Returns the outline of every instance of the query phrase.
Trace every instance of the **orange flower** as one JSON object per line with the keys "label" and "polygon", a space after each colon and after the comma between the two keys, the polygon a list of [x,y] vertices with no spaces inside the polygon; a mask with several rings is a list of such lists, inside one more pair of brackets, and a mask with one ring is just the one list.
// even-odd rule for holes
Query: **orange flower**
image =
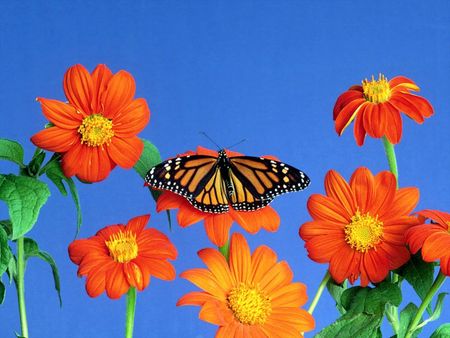
{"label": "orange flower", "polygon": [[346,127],[355,119],[354,132],[356,141],[359,146],[363,145],[366,133],[370,136],[376,138],[380,138],[386,136],[389,141],[394,144],[399,143],[402,135],[402,121],[400,112],[404,112],[409,117],[421,125],[425,119],[433,115],[433,109],[430,103],[424,98],[410,93],[410,91],[419,91],[419,87],[411,80],[402,76],[398,76],[389,81],[381,73],[376,81],[372,76],[372,81],[367,80],[362,81],[362,86],[356,85],[350,87],[348,91],[339,96],[335,104],[333,112],[333,118],[335,121],[335,129],[340,136]]}
{"label": "orange flower", "polygon": [[96,297],[105,291],[110,298],[116,299],[127,293],[130,287],[134,287],[140,291],[144,290],[149,284],[151,275],[164,280],[172,280],[176,277],[174,268],[167,260],[177,258],[177,250],[165,235],[158,230],[150,228],[144,229],[151,215],[146,215],[132,218],[127,225],[119,224],[108,226],[98,231],[96,235],[87,239],[74,240],[68,247],[70,259],[79,266],[78,276],[87,276],[86,289],[89,296]]}
{"label": "orange flower", "polygon": [[260,246],[251,255],[247,242],[242,235],[235,233],[231,239],[229,261],[216,250],[211,248],[201,250],[197,253],[209,269],[194,269],[183,272],[181,276],[205,291],[197,291],[186,294],[178,301],[176,305],[197,305],[202,307],[199,316],[201,320],[220,326],[215,337],[219,338],[248,337],[281,337],[286,338],[303,336],[300,332],[311,331],[315,326],[313,317],[306,311],[299,308],[307,302],[306,287],[303,283],[292,283],[293,273],[285,261],[277,262],[277,256],[268,246]]}
{"label": "orange flower", "polygon": [[[415,254],[422,248],[422,257],[424,261],[429,262],[440,260],[440,266],[443,274],[450,277],[450,214],[448,213],[435,210],[424,210],[416,213],[424,218],[422,224],[413,227],[406,232],[406,240],[412,253]],[[433,220],[434,223],[424,224],[426,218]]]}
{"label": "orange flower", "polygon": [[409,215],[415,207],[419,199],[419,190],[413,187],[396,189],[396,180],[394,175],[387,171],[381,172],[374,177],[367,168],[359,168],[354,172],[348,184],[336,171],[330,170],[327,174],[325,180],[326,196],[315,194],[310,197],[307,204],[308,210],[313,220],[302,225],[300,229],[300,236],[306,242],[305,246],[311,259],[320,263],[329,263],[329,271],[336,283],[342,283],[347,277],[352,284],[361,276],[361,284],[364,288],[369,282],[376,283],[382,281],[387,275],[389,271],[399,267],[408,261],[410,254],[406,246],[404,235],[405,231],[412,226],[417,224],[417,218]]}
{"label": "orange flower", "polygon": [[135,92],[135,83],[133,77],[127,72],[122,70],[113,75],[106,65],[98,65],[91,74],[81,65],[76,65],[69,68],[64,77],[64,91],[69,103],[43,98],[36,98],[41,104],[44,116],[54,125],[35,134],[30,140],[37,146],[53,152],[62,153],[62,167],[64,174],[68,177],[75,175],[83,181],[96,182],[105,179],[116,165],[128,169],[133,167],[138,160],[143,150],[143,143],[137,136],[149,122],[150,112],[145,99],[133,99]]}
{"label": "orange flower", "polygon": [[[269,206],[253,211],[237,211],[230,207],[228,212],[219,214],[210,213],[201,211],[192,206],[185,198],[169,191],[164,191],[157,201],[157,211],[175,209],[179,209],[177,220],[181,227],[186,227],[203,220],[206,232],[211,242],[218,246],[222,246],[228,241],[229,233],[233,221],[235,221],[251,234],[255,234],[262,228],[272,232],[277,231],[280,221],[279,216],[273,208]],[[202,155],[217,156],[217,152],[198,146],[197,153],[190,151],[179,156],[197,154]],[[227,150],[227,156],[242,156],[242,154]],[[273,157],[264,156],[268,159]]]}

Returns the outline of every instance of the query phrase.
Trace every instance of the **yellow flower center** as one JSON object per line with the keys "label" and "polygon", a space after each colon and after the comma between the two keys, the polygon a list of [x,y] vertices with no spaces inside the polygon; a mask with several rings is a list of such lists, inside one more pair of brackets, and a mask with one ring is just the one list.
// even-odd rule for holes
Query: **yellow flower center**
{"label": "yellow flower center", "polygon": [[384,75],[380,74],[378,80],[375,80],[373,75],[371,82],[366,79],[362,81],[363,92],[364,98],[368,101],[375,103],[382,103],[388,101],[391,97],[391,91],[390,86],[387,79]]}
{"label": "yellow flower center", "polygon": [[378,216],[374,217],[369,214],[369,213],[361,215],[360,211],[356,211],[355,215],[351,218],[351,222],[344,227],[345,237],[345,241],[354,249],[362,253],[364,253],[373,248],[381,241],[383,233],[383,221],[378,220]]}
{"label": "yellow flower center", "polygon": [[228,295],[227,299],[228,303],[228,307],[232,310],[236,319],[243,324],[247,325],[264,324],[271,312],[271,303],[270,298],[265,295],[258,287],[254,287],[241,283],[240,285],[232,289]]}
{"label": "yellow flower center", "polygon": [[138,246],[136,240],[136,234],[129,231],[122,231],[122,230],[110,236],[109,240],[105,242],[105,243],[109,250],[110,255],[115,261],[120,263],[124,263],[128,262],[137,257],[138,253]]}
{"label": "yellow flower center", "polygon": [[114,134],[112,121],[106,118],[100,114],[93,114],[88,116],[83,119],[82,123],[78,129],[78,131],[81,135],[81,143],[85,143],[89,146],[100,146],[104,144],[109,144]]}

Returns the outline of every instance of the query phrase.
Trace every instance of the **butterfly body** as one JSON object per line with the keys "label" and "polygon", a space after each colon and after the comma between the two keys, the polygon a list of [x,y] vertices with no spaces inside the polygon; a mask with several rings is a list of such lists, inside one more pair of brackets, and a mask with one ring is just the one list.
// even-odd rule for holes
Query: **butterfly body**
{"label": "butterfly body", "polygon": [[308,186],[310,181],[306,174],[291,166],[281,162],[261,157],[241,156],[228,156],[225,150],[220,150],[217,156],[203,155],[187,155],[168,160],[150,169],[145,178],[148,185],[157,189],[168,190],[184,197],[196,208],[204,212],[217,213],[224,213],[229,211],[230,206],[237,211],[254,211],[267,205],[278,195],[288,192],[302,190]]}

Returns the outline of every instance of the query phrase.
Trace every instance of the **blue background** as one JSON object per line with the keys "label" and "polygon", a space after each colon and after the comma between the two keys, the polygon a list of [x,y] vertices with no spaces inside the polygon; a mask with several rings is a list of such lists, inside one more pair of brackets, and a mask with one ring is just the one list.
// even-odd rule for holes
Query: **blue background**
{"label": "blue background", "polygon": [[[137,84],[137,97],[147,98],[152,114],[150,123],[141,135],[157,144],[164,159],[199,145],[215,148],[199,131],[205,131],[220,144],[226,146],[246,138],[235,150],[251,155],[273,154],[308,173],[313,182],[306,192],[281,196],[272,204],[282,217],[279,232],[246,236],[253,248],[261,244],[268,244],[292,267],[296,280],[306,283],[311,299],[327,267],[308,260],[298,234],[299,225],[310,219],[306,209],[307,198],[313,193],[323,193],[323,178],[328,169],[336,169],[348,178],[358,166],[368,166],[374,173],[388,168],[380,140],[368,139],[362,149],[356,146],[351,127],[340,139],[333,130],[332,109],[338,95],[364,78],[382,72],[389,78],[400,74],[412,78],[422,89],[421,94],[433,103],[436,114],[420,126],[405,118],[403,140],[397,147],[401,186],[418,186],[422,192],[418,209],[429,208],[450,211],[449,155],[450,33],[450,2],[446,1],[254,1],[219,2],[195,1],[99,1],[90,3],[77,1],[0,1],[0,137],[17,140],[24,145],[28,161],[35,149],[28,139],[46,124],[36,96],[64,100],[62,80],[65,69],[79,62],[90,70],[104,62],[115,72],[123,68],[133,74]],[[75,208],[70,198],[63,198],[52,184],[52,194],[30,236],[56,259],[61,276],[63,308],[59,308],[49,266],[35,258],[29,261],[26,276],[26,295],[31,337],[123,337],[125,300],[111,301],[104,295],[92,300],[84,291],[85,280],[76,278],[76,266],[68,260],[67,246],[73,239],[76,226]],[[150,225],[167,233],[179,249],[179,259],[174,263],[178,273],[190,268],[203,267],[195,251],[210,246],[201,223],[183,230],[175,225],[171,234],[164,214],[155,214],[155,204],[136,173],[117,168],[106,181],[93,185],[78,184],[84,219],[80,237],[90,237],[101,227],[147,213],[153,214]],[[138,295],[135,337],[213,337],[216,327],[198,320],[198,307],[175,307],[176,299],[197,287],[182,279],[166,283],[153,278],[149,288]],[[0,308],[0,337],[12,337],[20,328],[14,286],[7,287],[6,301]],[[338,317],[331,297],[325,293],[314,313],[319,330]],[[423,331],[426,338],[441,323],[450,321],[448,301],[442,316]],[[0,172],[17,172],[12,164],[0,161]],[[404,306],[410,301],[419,302],[410,288],[406,288]],[[0,219],[8,217],[4,203],[0,207]],[[386,322],[383,326],[384,337],[393,334]],[[448,280],[442,289],[450,291]],[[243,232],[235,224],[232,230]]]}

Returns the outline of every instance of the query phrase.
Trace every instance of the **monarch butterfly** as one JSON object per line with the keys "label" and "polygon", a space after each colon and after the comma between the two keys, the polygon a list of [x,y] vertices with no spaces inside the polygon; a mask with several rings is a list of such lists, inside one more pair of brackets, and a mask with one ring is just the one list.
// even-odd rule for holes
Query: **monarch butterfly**
{"label": "monarch butterfly", "polygon": [[305,173],[291,166],[281,162],[261,157],[241,156],[235,156],[229,157],[224,149],[218,151],[218,156],[200,155],[191,155],[181,156],[163,162],[150,169],[145,178],[146,183],[153,188],[168,190],[185,198],[196,208],[203,212],[216,213],[223,213],[228,212],[230,205],[234,209],[240,211],[254,211],[267,205],[278,195],[289,192],[303,190],[309,185],[310,180]]}

